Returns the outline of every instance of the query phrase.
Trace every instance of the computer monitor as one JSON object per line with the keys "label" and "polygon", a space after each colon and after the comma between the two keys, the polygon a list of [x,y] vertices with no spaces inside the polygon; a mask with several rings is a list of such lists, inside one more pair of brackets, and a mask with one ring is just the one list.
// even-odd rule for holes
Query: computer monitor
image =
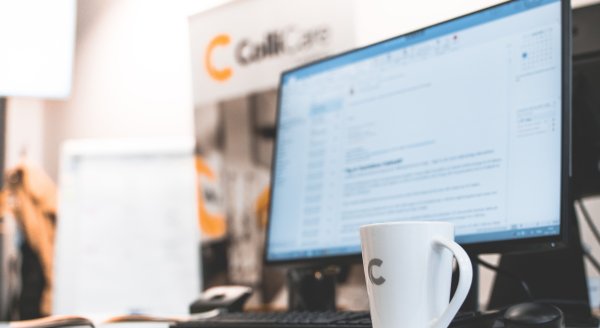
{"label": "computer monitor", "polygon": [[570,45],[569,41],[570,3],[558,0],[515,0],[369,46],[351,51],[287,71],[281,74],[272,181],[272,195],[265,253],[266,263],[337,261],[360,256],[359,226],[376,222],[434,220],[454,222],[456,229],[456,240],[473,253],[494,252],[555,247],[565,240],[568,203],[567,187],[570,175]]}

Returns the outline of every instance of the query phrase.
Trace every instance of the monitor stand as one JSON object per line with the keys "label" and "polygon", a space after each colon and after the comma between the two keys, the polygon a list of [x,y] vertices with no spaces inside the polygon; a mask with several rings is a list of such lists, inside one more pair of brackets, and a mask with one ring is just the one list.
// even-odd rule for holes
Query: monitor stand
{"label": "monitor stand", "polygon": [[337,278],[340,268],[336,266],[323,266],[321,267],[306,267],[289,269],[287,274],[288,292],[288,309],[291,311],[336,311],[336,286]]}

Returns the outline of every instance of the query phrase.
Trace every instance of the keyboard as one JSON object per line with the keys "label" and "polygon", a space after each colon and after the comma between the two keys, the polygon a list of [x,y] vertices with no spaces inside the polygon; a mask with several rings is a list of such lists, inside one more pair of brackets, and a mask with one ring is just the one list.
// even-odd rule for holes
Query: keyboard
{"label": "keyboard", "polygon": [[[331,328],[335,327],[344,328],[372,328],[369,312],[254,312],[239,312],[229,313],[225,312],[214,317],[178,323],[171,326],[171,328],[289,328]],[[471,312],[467,313],[458,313],[450,327],[454,328],[491,327],[498,314],[489,315],[476,312]]]}

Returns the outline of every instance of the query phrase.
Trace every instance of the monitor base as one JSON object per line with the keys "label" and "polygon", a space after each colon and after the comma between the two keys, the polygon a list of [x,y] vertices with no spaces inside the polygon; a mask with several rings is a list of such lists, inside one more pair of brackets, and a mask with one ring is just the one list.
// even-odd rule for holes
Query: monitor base
{"label": "monitor base", "polygon": [[288,292],[288,309],[291,311],[336,311],[336,286],[337,278],[340,268],[336,266],[328,266],[326,267],[309,267],[289,269],[287,274]]}

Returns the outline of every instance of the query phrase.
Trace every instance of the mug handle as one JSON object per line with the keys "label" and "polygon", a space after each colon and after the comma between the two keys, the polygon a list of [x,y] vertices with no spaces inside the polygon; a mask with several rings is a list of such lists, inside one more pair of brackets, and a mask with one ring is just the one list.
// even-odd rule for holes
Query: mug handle
{"label": "mug handle", "polygon": [[450,250],[455,258],[456,258],[459,270],[459,281],[454,296],[443,314],[430,325],[433,328],[447,328],[450,324],[454,317],[458,312],[468,293],[472,282],[472,265],[469,257],[462,247],[458,245],[455,241],[439,238],[434,239],[434,244],[441,246]]}

